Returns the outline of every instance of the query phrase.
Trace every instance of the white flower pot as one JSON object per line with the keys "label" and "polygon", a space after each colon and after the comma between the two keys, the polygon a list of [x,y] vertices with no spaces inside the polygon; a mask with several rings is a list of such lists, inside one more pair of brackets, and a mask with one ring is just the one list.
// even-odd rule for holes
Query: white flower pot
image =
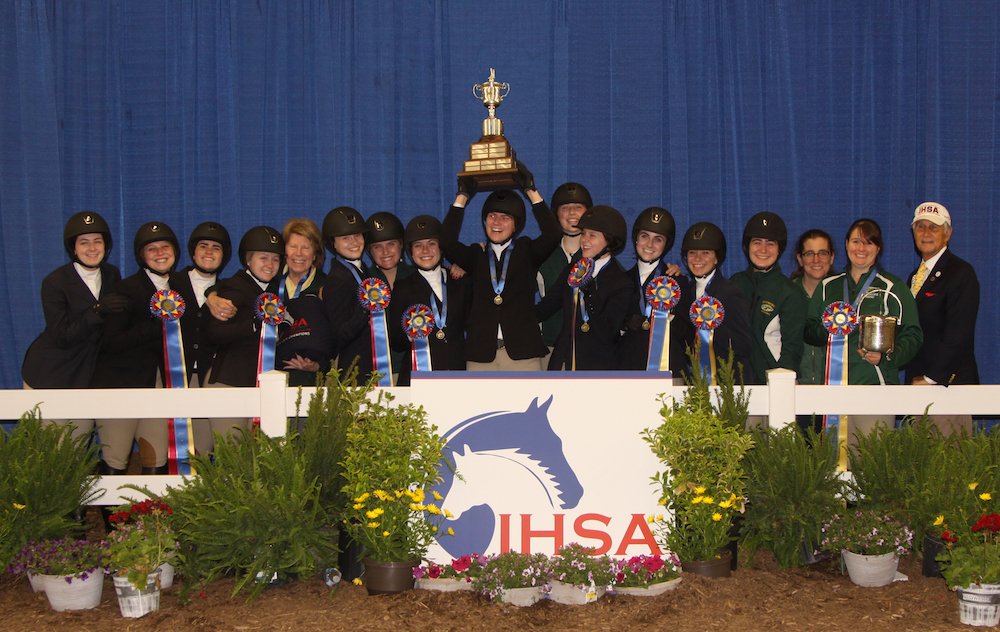
{"label": "white flower pot", "polygon": [[[86,579],[76,578],[69,576],[39,575],[35,578],[41,581],[44,591],[52,609],[58,611],[90,609],[97,607],[100,603],[103,587],[104,573],[103,569],[97,569],[88,575]],[[71,578],[71,582],[67,583],[66,578]]]}
{"label": "white flower pot", "polygon": [[501,601],[519,607],[526,607],[531,606],[539,601],[542,597],[542,588],[540,587],[530,587],[522,588],[504,589],[500,596]]}
{"label": "white flower pot", "polygon": [[958,587],[960,623],[968,625],[977,626],[997,626],[1000,622],[1000,584],[985,584],[979,585],[973,584],[968,587]]}
{"label": "white flower pot", "polygon": [[419,589],[430,590],[445,592],[468,591],[472,591],[472,584],[464,578],[421,578],[416,580],[415,584],[415,588]]}
{"label": "white flower pot", "polygon": [[681,582],[682,578],[678,577],[671,580],[650,585],[646,587],[632,587],[616,586],[614,590],[615,594],[642,597],[654,597],[674,589]]}
{"label": "white flower pot", "polygon": [[44,591],[44,581],[41,575],[38,575],[28,572],[26,574],[28,578],[30,586],[35,593]]}
{"label": "white flower pot", "polygon": [[175,572],[175,568],[169,563],[164,563],[157,569],[161,571],[160,582],[160,589],[166,589],[171,587],[173,583]]}
{"label": "white flower pot", "polygon": [[549,580],[550,589],[549,594],[549,599],[561,604],[574,605],[582,605],[595,602],[606,593],[606,587],[583,587],[554,580]]}
{"label": "white flower pot", "polygon": [[898,559],[893,552],[881,555],[861,555],[845,550],[841,550],[842,556],[852,582],[862,587],[881,587],[891,584],[895,576],[898,563]]}
{"label": "white flower pot", "polygon": [[126,576],[114,576],[114,584],[122,616],[128,618],[137,618],[159,609],[160,597],[159,577],[162,572],[158,569],[148,576],[146,587],[140,591],[133,586]]}

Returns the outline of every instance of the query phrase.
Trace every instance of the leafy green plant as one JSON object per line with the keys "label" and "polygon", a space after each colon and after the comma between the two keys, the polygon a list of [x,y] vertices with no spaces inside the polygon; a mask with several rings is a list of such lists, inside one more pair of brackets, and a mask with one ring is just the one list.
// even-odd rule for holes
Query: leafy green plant
{"label": "leafy green plant", "polygon": [[346,510],[344,527],[356,541],[364,545],[367,557],[382,562],[397,562],[424,558],[431,542],[443,527],[444,514],[435,502],[441,498],[425,498],[426,489],[441,478],[437,468],[444,443],[434,426],[428,423],[422,407],[391,405],[392,396],[380,390],[377,399],[368,401],[359,411],[348,431],[343,465],[344,493],[353,500]]}
{"label": "leafy green plant", "polygon": [[747,550],[747,565],[751,563],[757,550],[763,548],[772,553],[782,568],[804,565],[802,546],[815,551],[820,540],[820,524],[839,509],[846,485],[836,473],[837,460],[833,448],[825,444],[823,436],[817,434],[810,428],[805,436],[793,425],[776,431],[754,430],[754,447],[748,451],[745,460],[747,475],[747,503],[741,531],[741,542]]}
{"label": "leafy green plant", "polygon": [[[740,431],[744,429],[748,418],[749,396],[745,389],[741,368],[739,374],[739,389],[736,388],[737,376],[734,367],[734,354],[730,348],[728,359],[718,361],[716,379],[718,387],[714,397],[710,377],[706,371],[698,370],[683,374],[688,387],[685,392],[684,406],[690,410],[697,408],[708,411],[722,420],[728,426]],[[692,367],[696,369],[700,366],[698,357],[700,340],[694,346],[688,348],[686,352]]]}
{"label": "leafy green plant", "polygon": [[943,562],[942,574],[950,588],[960,587],[964,588],[976,584],[1000,584],[1000,516],[997,512],[1000,507],[998,495],[1000,491],[997,487],[986,487],[976,480],[966,485],[966,496],[968,500],[949,513],[942,538],[945,542],[945,550],[937,556],[937,560]]}
{"label": "leafy green plant", "polygon": [[529,554],[514,551],[489,556],[486,560],[483,574],[473,580],[473,586],[474,590],[481,592],[492,599],[502,596],[505,591],[512,589],[544,586],[549,578],[549,568],[548,559],[543,553]]}
{"label": "leafy green plant", "polygon": [[149,575],[166,562],[175,560],[176,537],[166,520],[173,513],[168,504],[148,491],[133,487],[142,491],[148,496],[147,500],[121,505],[109,519],[115,528],[107,536],[110,546],[108,562],[114,575],[127,577],[137,591],[146,588]]}
{"label": "leafy green plant", "polygon": [[100,494],[96,489],[96,479],[92,474],[98,463],[97,447],[91,443],[89,434],[73,439],[70,426],[42,424],[38,407],[23,415],[11,433],[0,433],[0,532],[8,532],[0,540],[0,568],[5,568],[15,554],[30,540],[54,540],[74,531],[80,532],[82,526],[69,517],[81,507],[93,501]]}
{"label": "leafy green plant", "polygon": [[584,546],[577,543],[569,543],[560,548],[555,556],[549,558],[549,576],[554,580],[584,588],[595,586],[599,588],[613,585],[618,571],[617,563],[606,555],[596,556],[594,548]]}
{"label": "leafy green plant", "polygon": [[190,478],[179,488],[171,489],[166,498],[174,510],[171,521],[185,557],[178,570],[185,576],[182,597],[193,587],[205,584],[224,574],[234,573],[237,579],[232,595],[250,587],[247,603],[261,594],[276,572],[280,578],[314,575],[318,564],[334,559],[336,548],[331,539],[330,520],[320,500],[320,487],[314,477],[307,476],[306,458],[295,446],[295,436],[271,438],[257,431],[245,434],[237,441],[225,440],[218,434],[213,461],[203,456],[193,457],[199,476]]}
{"label": "leafy green plant", "polygon": [[673,512],[673,516],[656,520],[658,534],[668,550],[677,554],[681,560],[696,561],[712,559],[729,542],[734,512],[743,512],[745,495],[744,455],[753,445],[752,438],[703,407],[690,404],[690,396],[682,403],[669,404],[662,399],[661,415],[664,421],[657,427],[643,431],[642,436],[653,452],[667,468],[651,478],[661,489],[660,504]]}

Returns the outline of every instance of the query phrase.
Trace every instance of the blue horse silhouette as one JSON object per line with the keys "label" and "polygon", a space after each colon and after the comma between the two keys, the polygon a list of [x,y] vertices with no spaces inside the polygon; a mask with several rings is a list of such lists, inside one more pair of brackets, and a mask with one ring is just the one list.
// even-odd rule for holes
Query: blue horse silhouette
{"label": "blue horse silhouette", "polygon": [[[491,412],[471,418],[457,425],[443,436],[447,443],[439,469],[443,481],[431,488],[445,499],[442,506],[447,506],[448,494],[453,489],[455,469],[458,461],[477,456],[487,456],[502,459],[494,462],[506,466],[517,466],[541,487],[531,490],[519,490],[518,494],[527,494],[541,489],[552,508],[571,509],[579,503],[583,494],[583,488],[564,455],[561,440],[552,429],[546,414],[554,398],[550,396],[541,406],[536,397],[524,412]],[[492,540],[495,528],[495,512],[486,498],[486,502],[469,507],[455,518],[446,522],[445,529],[452,527],[455,535],[439,538],[439,543],[451,556],[456,557],[473,552],[480,553],[486,551]]]}

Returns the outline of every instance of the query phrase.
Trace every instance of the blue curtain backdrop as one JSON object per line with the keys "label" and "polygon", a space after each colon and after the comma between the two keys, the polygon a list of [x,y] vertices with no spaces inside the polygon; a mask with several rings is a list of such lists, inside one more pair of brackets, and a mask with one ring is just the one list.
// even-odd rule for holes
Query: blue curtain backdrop
{"label": "blue curtain backdrop", "polygon": [[[918,264],[908,229],[914,206],[928,199],[946,204],[955,219],[954,251],[977,267],[982,285],[978,351],[984,381],[997,383],[998,282],[990,271],[999,237],[993,214],[998,192],[998,80],[1000,3],[993,0],[664,0],[625,2],[497,0],[485,4],[445,0],[338,2],[314,0],[8,0],[0,4],[0,345],[3,388],[19,388],[22,354],[44,325],[37,293],[43,276],[66,261],[60,234],[66,218],[83,209],[103,213],[115,230],[113,260],[127,276],[137,268],[130,248],[135,229],[148,220],[166,221],[181,236],[206,219],[222,221],[236,238],[261,222],[280,228],[292,216],[321,219],[334,206],[352,205],[364,214],[394,210],[404,221],[421,212],[442,216],[455,194],[454,180],[487,112],[471,91],[493,69],[512,89],[497,113],[519,158],[533,170],[543,196],[568,179],[585,183],[598,203],[613,204],[631,221],[645,206],[662,205],[673,212],[681,232],[695,221],[716,221],[729,237],[728,275],[744,266],[739,244],[744,222],[766,209],[784,216],[793,238],[808,228],[821,227],[836,236],[842,265],[844,231],[855,218],[874,217],[886,233],[885,268],[903,277]],[[464,237],[478,242],[481,196],[473,201]],[[787,273],[795,266],[788,253],[781,260]]]}

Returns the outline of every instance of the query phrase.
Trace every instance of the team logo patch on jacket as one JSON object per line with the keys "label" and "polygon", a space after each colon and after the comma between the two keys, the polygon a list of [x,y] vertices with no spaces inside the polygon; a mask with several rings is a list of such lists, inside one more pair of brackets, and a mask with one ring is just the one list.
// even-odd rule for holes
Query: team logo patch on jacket
{"label": "team logo patch on jacket", "polygon": [[775,308],[774,302],[767,301],[763,301],[760,308],[761,312],[766,314],[770,314],[774,312]]}

